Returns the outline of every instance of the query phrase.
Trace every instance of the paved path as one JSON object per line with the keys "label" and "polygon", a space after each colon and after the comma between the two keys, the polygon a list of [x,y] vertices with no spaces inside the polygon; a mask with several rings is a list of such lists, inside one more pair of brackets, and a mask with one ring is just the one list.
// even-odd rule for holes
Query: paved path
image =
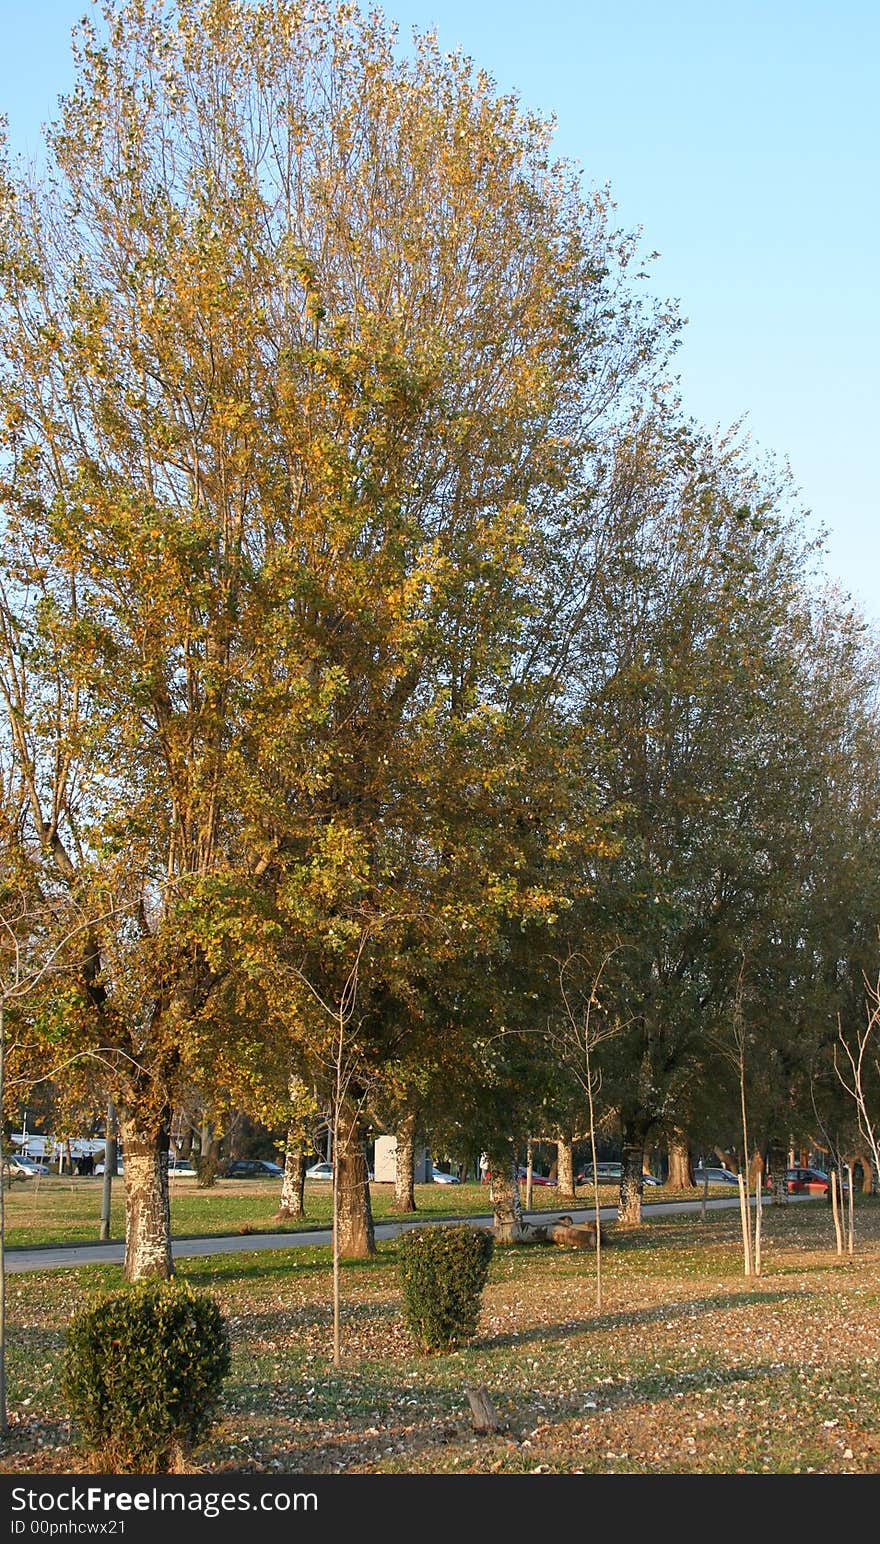
{"label": "paved path", "polygon": [[[330,1245],[330,1228],[296,1232],[242,1234],[176,1239],[171,1243],[174,1259]],[[10,1273],[41,1271],[99,1263],[123,1263],[125,1247],[120,1243],[98,1244],[7,1249],[5,1253],[6,1271]],[[402,1221],[376,1223],[375,1230],[376,1239],[394,1238],[410,1227],[459,1222],[491,1226],[491,1213],[476,1216],[432,1218],[417,1216]],[[646,1215],[699,1212],[702,1201],[648,1202],[643,1209]],[[707,1206],[709,1210],[739,1207],[739,1196],[709,1198]],[[551,1211],[525,1214],[528,1218],[542,1222],[552,1220],[564,1213]],[[594,1217],[593,1208],[575,1208],[564,1214],[576,1219]],[[617,1209],[614,1205],[601,1208],[600,1215],[606,1221],[616,1220]],[[815,1199],[808,1196],[790,1196],[788,1202]]]}

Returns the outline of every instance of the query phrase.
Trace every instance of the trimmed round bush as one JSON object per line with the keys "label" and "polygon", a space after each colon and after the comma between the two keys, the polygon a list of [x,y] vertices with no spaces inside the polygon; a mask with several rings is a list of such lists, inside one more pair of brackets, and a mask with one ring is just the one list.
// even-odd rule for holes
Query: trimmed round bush
{"label": "trimmed round bush", "polygon": [[397,1270],[402,1289],[405,1322],[425,1350],[442,1352],[454,1349],[472,1337],[477,1327],[482,1294],[494,1248],[494,1237],[490,1231],[463,1225],[416,1229],[405,1232],[398,1241]]}
{"label": "trimmed round bush", "polygon": [[231,1362],[228,1331],[217,1301],[184,1283],[159,1281],[135,1284],[100,1296],[70,1320],[61,1387],[84,1443],[114,1469],[159,1472],[186,1455],[209,1430]]}

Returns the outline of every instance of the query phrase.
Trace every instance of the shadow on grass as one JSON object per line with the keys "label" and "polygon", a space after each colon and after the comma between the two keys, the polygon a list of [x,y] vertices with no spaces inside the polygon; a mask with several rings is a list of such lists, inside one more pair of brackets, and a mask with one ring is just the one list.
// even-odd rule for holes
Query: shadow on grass
{"label": "shadow on grass", "polygon": [[[193,1468],[204,1473],[335,1473],[353,1469],[376,1470],[394,1453],[399,1461],[416,1460],[423,1472],[430,1472],[432,1454],[441,1468],[443,1451],[451,1447],[472,1453],[473,1432],[464,1385],[480,1379],[505,1426],[497,1436],[479,1438],[480,1459],[515,1451],[526,1436],[533,1437],[535,1424],[575,1423],[587,1435],[591,1421],[607,1413],[645,1405],[676,1407],[677,1399],[706,1391],[745,1388],[763,1380],[777,1380],[795,1369],[774,1362],[732,1368],[703,1368],[636,1376],[610,1386],[558,1394],[538,1388],[511,1391],[501,1372],[488,1376],[485,1367],[474,1367],[473,1347],[448,1357],[416,1359],[393,1379],[351,1366],[335,1373],[327,1361],[304,1369],[286,1369],[283,1378],[228,1382],[216,1428],[194,1456]],[[7,1451],[11,1461],[3,1467],[40,1470],[61,1467],[67,1472],[89,1472],[87,1455],[71,1439],[70,1425],[56,1417],[38,1423],[27,1417]],[[595,1394],[599,1408],[584,1408],[586,1393]],[[41,1444],[60,1449],[50,1457]]]}
{"label": "shadow on grass", "polygon": [[62,1351],[66,1343],[67,1333],[63,1326],[47,1328],[15,1324],[13,1328],[11,1348],[15,1354],[30,1359],[40,1355],[54,1354]]}
{"label": "shadow on grass", "polygon": [[[580,1391],[558,1393],[536,1388],[512,1390],[502,1374],[474,1364],[473,1353],[482,1349],[474,1342],[467,1350],[418,1362],[419,1372],[403,1367],[394,1382],[355,1367],[335,1374],[329,1366],[310,1369],[308,1375],[231,1389],[224,1425],[237,1431],[232,1450],[226,1443],[222,1426],[204,1453],[212,1467],[277,1468],[317,1473],[378,1466],[392,1453],[422,1458],[452,1446],[470,1449],[474,1435],[464,1386],[475,1381],[483,1383],[504,1427],[500,1434],[480,1439],[481,1457],[517,1448],[525,1436],[533,1437],[535,1424],[574,1423],[586,1428],[603,1414],[643,1405],[657,1407],[696,1393],[743,1388],[763,1380],[777,1381],[795,1370],[783,1363],[758,1363],[737,1367],[708,1367],[651,1373],[592,1389],[587,1381]],[[236,1415],[246,1412],[257,1424],[245,1445],[260,1455],[256,1464],[245,1463]],[[585,1394],[596,1395],[596,1405],[585,1406]]]}
{"label": "shadow on grass", "polygon": [[[234,1280],[266,1284],[295,1281],[328,1273],[332,1264],[330,1250],[325,1246],[308,1246],[290,1251],[255,1252],[251,1257],[246,1252],[217,1256],[184,1258],[176,1262],[175,1273],[178,1279],[187,1279],[199,1286],[223,1286]],[[344,1260],[339,1263],[344,1278],[361,1275],[388,1263],[384,1252],[364,1259]]]}
{"label": "shadow on grass", "polygon": [[489,1350],[503,1346],[527,1345],[534,1342],[561,1341],[585,1334],[668,1323],[674,1320],[697,1319],[706,1314],[717,1314],[741,1307],[766,1306],[810,1298],[813,1294],[800,1290],[793,1291],[726,1293],[680,1302],[672,1302],[623,1312],[602,1314],[556,1324],[532,1326],[525,1330],[481,1337],[471,1342],[472,1349]]}
{"label": "shadow on grass", "polygon": [[[673,1404],[689,1394],[713,1392],[750,1385],[763,1380],[775,1381],[786,1377],[794,1370],[787,1364],[763,1362],[737,1367],[705,1367],[682,1370],[664,1370],[640,1376],[633,1376],[612,1385],[602,1383],[594,1389],[587,1384],[582,1392],[557,1394],[542,1392],[536,1389],[511,1393],[507,1388],[489,1389],[490,1398],[496,1399],[498,1408],[507,1407],[512,1434],[527,1431],[533,1425],[536,1401],[540,1401],[541,1421],[575,1421],[588,1425],[592,1418],[644,1405],[654,1407],[667,1403]],[[595,1405],[585,1406],[584,1394],[595,1396]]]}
{"label": "shadow on grass", "polygon": [[[324,1334],[332,1324],[333,1316],[332,1304],[328,1298],[327,1302],[313,1302],[286,1308],[281,1306],[271,1311],[250,1313],[245,1310],[236,1316],[237,1322],[231,1329],[232,1338],[248,1346],[270,1336],[274,1342],[285,1335],[320,1333]],[[340,1321],[343,1339],[346,1331],[380,1322],[402,1322],[400,1307],[397,1302],[356,1301],[347,1302],[343,1299],[340,1304]],[[316,1342],[306,1339],[305,1345],[313,1350]]]}

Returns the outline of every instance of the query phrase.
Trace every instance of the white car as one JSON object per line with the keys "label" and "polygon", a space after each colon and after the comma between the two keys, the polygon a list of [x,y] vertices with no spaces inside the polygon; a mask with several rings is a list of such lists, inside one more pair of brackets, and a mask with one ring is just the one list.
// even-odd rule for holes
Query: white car
{"label": "white car", "polygon": [[48,1165],[26,1157],[15,1155],[11,1155],[4,1163],[12,1177],[24,1178],[48,1175],[49,1171]]}
{"label": "white car", "polygon": [[[332,1181],[333,1173],[333,1165],[325,1161],[316,1164],[306,1169],[305,1174],[306,1178],[318,1180],[328,1180]],[[371,1168],[367,1174],[367,1178],[370,1182],[374,1180],[374,1173]]]}
{"label": "white car", "polygon": [[460,1183],[457,1176],[433,1167],[432,1170],[432,1180],[434,1183],[455,1185]]}
{"label": "white car", "polygon": [[[196,1171],[187,1160],[176,1163],[169,1161],[168,1172],[168,1178],[181,1177],[196,1178]],[[94,1170],[95,1176],[102,1176],[106,1170],[104,1161],[97,1163]],[[117,1163],[117,1176],[124,1177],[124,1162],[118,1158]]]}

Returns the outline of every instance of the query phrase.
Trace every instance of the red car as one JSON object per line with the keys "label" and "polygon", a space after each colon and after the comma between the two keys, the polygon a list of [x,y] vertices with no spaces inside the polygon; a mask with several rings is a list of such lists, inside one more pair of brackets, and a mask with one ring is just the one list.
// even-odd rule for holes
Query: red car
{"label": "red car", "polygon": [[[544,1186],[555,1187],[556,1181],[533,1171],[532,1176],[532,1182],[533,1186]],[[520,1182],[525,1183],[527,1176],[527,1171],[525,1167],[520,1167],[517,1172],[517,1177]]]}
{"label": "red car", "polygon": [[[790,1194],[810,1194],[828,1196],[830,1182],[828,1174],[824,1171],[815,1168],[795,1167],[786,1170],[784,1175],[785,1189]],[[847,1186],[845,1182],[841,1180],[841,1190],[846,1193]]]}

